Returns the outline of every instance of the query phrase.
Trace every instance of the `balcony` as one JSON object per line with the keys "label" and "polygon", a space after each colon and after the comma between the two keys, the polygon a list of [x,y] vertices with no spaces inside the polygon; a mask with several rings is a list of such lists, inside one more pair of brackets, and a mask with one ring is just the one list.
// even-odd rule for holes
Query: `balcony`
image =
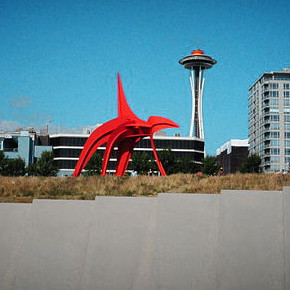
{"label": "balcony", "polygon": [[7,152],[18,152],[18,148],[4,148],[4,150],[2,151]]}
{"label": "balcony", "polygon": [[266,91],[262,93],[262,100],[268,99],[270,96],[269,91]]}
{"label": "balcony", "polygon": [[265,118],[265,119],[260,121],[260,126],[263,126],[269,124],[270,126],[270,119],[267,115]]}
{"label": "balcony", "polygon": [[263,144],[265,149],[268,148],[272,147],[271,146],[271,145],[270,141],[264,141]]}
{"label": "balcony", "polygon": [[262,109],[270,107],[270,103],[269,100],[265,100],[262,104]]}
{"label": "balcony", "polygon": [[262,112],[262,117],[265,117],[270,115],[270,111],[268,107],[266,110],[265,108]]}

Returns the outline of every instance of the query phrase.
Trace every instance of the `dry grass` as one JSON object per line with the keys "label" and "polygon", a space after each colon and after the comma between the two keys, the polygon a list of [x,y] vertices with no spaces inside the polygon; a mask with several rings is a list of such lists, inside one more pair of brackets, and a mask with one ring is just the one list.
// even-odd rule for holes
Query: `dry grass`
{"label": "dry grass", "polygon": [[30,202],[35,198],[62,199],[83,199],[87,200],[94,199],[96,195],[133,196],[142,196],[140,195],[153,196],[161,192],[200,193],[219,193],[221,189],[260,190],[281,190],[283,186],[290,185],[290,177],[286,176],[267,174],[238,174],[216,177],[204,177],[188,174],[177,174],[166,177],[154,177],[142,176],[132,177],[124,177],[120,178],[111,176],[105,177],[81,177],[77,178],[67,177],[60,178],[52,177],[6,177],[0,176],[0,202]]}

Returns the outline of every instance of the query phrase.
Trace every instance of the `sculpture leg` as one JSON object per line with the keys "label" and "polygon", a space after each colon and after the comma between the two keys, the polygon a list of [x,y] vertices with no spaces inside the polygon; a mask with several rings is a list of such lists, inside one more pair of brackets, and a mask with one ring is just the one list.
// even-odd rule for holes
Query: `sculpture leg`
{"label": "sculpture leg", "polygon": [[152,147],[154,156],[158,167],[162,176],[167,176],[166,171],[165,171],[161,162],[158,157],[156,149],[153,138],[153,134],[150,135],[151,147]]}
{"label": "sculpture leg", "polygon": [[128,166],[129,161],[131,157],[133,150],[136,144],[143,138],[140,137],[136,137],[138,138],[131,138],[123,141],[119,143],[118,150],[118,154],[117,158],[118,158],[116,170],[116,176],[123,176]]}

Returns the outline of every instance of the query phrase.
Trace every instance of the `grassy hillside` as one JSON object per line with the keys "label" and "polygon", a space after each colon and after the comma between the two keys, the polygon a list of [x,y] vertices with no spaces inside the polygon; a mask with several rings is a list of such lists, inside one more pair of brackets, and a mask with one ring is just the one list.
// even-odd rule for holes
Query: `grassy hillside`
{"label": "grassy hillside", "polygon": [[128,177],[124,177],[120,178],[111,176],[105,177],[81,177],[77,178],[67,177],[60,178],[52,177],[6,177],[0,176],[0,202],[32,202],[33,198],[64,199],[94,199],[96,195],[135,196],[153,196],[161,192],[203,193],[219,193],[221,189],[267,190],[280,190],[285,186],[290,185],[290,176],[285,176],[269,174],[238,174],[223,176],[216,176],[206,177],[187,174],[177,174],[166,177],[150,177],[146,176]]}

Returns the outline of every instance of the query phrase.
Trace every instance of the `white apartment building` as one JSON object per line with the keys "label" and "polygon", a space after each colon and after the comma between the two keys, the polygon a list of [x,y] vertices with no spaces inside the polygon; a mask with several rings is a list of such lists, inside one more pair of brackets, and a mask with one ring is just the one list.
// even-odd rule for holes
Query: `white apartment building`
{"label": "white apartment building", "polygon": [[273,172],[283,170],[289,170],[290,154],[290,68],[281,71],[265,73],[249,88],[249,154],[257,154],[261,157],[262,161],[261,165],[263,172]]}

